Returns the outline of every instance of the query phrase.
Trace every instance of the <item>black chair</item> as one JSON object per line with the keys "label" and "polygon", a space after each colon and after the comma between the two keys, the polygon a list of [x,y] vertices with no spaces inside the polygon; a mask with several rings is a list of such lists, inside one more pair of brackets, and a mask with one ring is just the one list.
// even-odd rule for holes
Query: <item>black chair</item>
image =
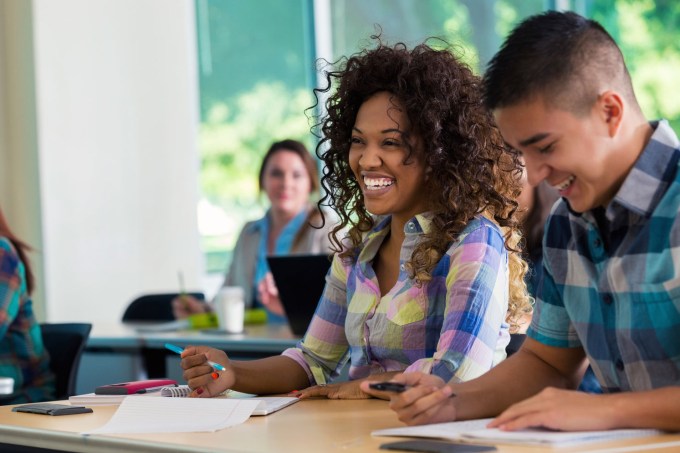
{"label": "black chair", "polygon": [[526,338],[526,334],[514,333],[510,335],[510,341],[506,348],[506,352],[508,358],[513,354],[519,350]]}
{"label": "black chair", "polygon": [[[153,322],[172,321],[175,319],[173,314],[171,301],[180,295],[179,293],[160,293],[158,294],[148,294],[140,296],[133,300],[126,309],[123,315],[122,322]],[[204,294],[200,292],[193,292],[187,294],[199,300],[204,300]]]}
{"label": "black chair", "polygon": [[[133,300],[126,309],[121,320],[125,323],[144,322],[165,322],[174,321],[175,319],[172,309],[172,300],[180,295],[180,293],[160,293],[156,294],[148,294],[140,296]],[[167,351],[144,347],[140,349],[142,365],[146,373],[146,378],[163,378],[167,376],[166,361],[166,357],[171,354]],[[200,300],[204,300],[206,296],[201,292],[189,292],[188,295]]]}
{"label": "black chair", "polygon": [[87,323],[45,323],[40,325],[43,343],[50,356],[50,368],[55,376],[56,399],[63,400],[75,394],[77,377],[81,357],[91,330],[92,325]]}

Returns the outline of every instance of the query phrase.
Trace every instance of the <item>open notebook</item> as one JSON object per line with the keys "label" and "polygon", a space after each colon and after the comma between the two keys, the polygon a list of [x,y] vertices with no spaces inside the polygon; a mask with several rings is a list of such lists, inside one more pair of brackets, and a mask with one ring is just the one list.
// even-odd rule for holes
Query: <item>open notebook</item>
{"label": "open notebook", "polygon": [[[126,395],[99,395],[92,393],[80,395],[75,395],[68,398],[71,405],[84,405],[88,406],[107,405],[120,405],[124,398],[177,397],[187,397],[191,392],[190,388],[186,385],[182,385],[175,387],[163,387],[160,391],[142,394]],[[259,397],[255,395],[233,391],[226,392],[224,397],[230,399],[247,399],[260,402],[251,415],[256,416],[261,416],[268,415],[295,403],[300,400],[296,397]]]}
{"label": "open notebook", "polygon": [[571,432],[555,431],[544,429],[528,429],[516,431],[503,431],[496,429],[485,428],[492,419],[474,420],[424,425],[420,426],[393,428],[373,431],[372,436],[420,437],[444,439],[464,442],[492,444],[501,443],[548,446],[557,447],[593,442],[610,441],[638,437],[655,436],[663,432],[651,429],[625,429],[601,431],[583,431]]}

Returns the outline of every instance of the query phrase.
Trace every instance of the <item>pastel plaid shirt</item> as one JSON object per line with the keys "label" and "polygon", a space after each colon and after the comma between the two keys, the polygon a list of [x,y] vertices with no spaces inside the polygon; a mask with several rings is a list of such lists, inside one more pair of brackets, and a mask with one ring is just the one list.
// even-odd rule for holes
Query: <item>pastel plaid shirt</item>
{"label": "pastel plaid shirt", "polygon": [[14,393],[10,395],[0,395],[0,404],[15,404],[34,401],[42,401],[54,399],[54,387],[53,376],[49,369],[49,363],[47,353],[43,346],[39,325],[34,317],[31,300],[27,292],[24,267],[10,241],[4,237],[0,237],[0,377],[10,377],[14,379]]}
{"label": "pastel plaid shirt", "polygon": [[608,208],[579,214],[570,211],[566,202],[561,201],[556,204],[546,226],[544,241],[544,280],[538,291],[536,311],[528,335],[545,344],[558,347],[583,347],[605,392],[646,390],[680,383],[680,216],[680,154],[678,138],[666,121],[650,123],[655,130],[649,142]]}
{"label": "pastel plaid shirt", "polygon": [[349,359],[349,378],[356,379],[378,373],[394,371],[419,371],[435,374],[446,380],[467,380],[482,374],[505,358],[505,347],[509,340],[508,326],[505,321],[508,304],[508,279],[507,254],[500,228],[487,219],[477,218],[470,222],[433,269],[431,281],[419,288],[404,269],[404,263],[409,260],[415,247],[432,224],[427,215],[418,215],[405,225],[405,238],[400,253],[401,269],[395,286],[382,297],[372,263],[390,228],[390,217],[384,218],[366,235],[357,260],[348,264],[335,256],[327,277],[325,289],[307,333],[297,347],[286,350],[283,354],[293,359],[307,371],[311,383],[323,384],[336,377]]}

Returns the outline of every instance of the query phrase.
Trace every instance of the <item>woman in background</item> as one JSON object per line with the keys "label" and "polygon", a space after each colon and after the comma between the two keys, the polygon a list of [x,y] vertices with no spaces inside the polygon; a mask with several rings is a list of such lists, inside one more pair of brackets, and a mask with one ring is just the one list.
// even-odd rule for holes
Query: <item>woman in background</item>
{"label": "woman in background", "polygon": [[[222,286],[238,286],[244,289],[246,308],[265,307],[268,321],[284,322],[286,318],[266,260],[266,255],[315,254],[332,253],[328,234],[332,226],[328,219],[324,222],[318,209],[310,201],[311,194],[319,192],[319,178],[316,162],[302,142],[288,139],[272,144],[263,159],[259,174],[259,190],[265,193],[271,205],[263,218],[247,223],[241,231],[234,248],[232,261]],[[173,300],[173,308],[176,318],[184,318],[190,314],[204,312],[210,308],[205,304],[187,295]]]}
{"label": "woman in background", "polygon": [[12,233],[0,208],[0,377],[14,378],[14,392],[8,395],[0,395],[0,404],[14,404],[54,400],[54,377],[50,371],[48,354],[43,345],[40,327],[34,315],[30,294],[34,288],[34,278],[27,255],[30,248]]}

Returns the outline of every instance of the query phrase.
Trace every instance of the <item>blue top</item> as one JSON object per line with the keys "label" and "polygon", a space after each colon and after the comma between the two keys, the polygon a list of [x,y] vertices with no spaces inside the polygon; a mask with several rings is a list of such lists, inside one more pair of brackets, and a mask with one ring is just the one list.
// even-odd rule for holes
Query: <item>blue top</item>
{"label": "blue top", "polygon": [[563,199],[556,204],[546,226],[544,238],[544,278],[538,289],[536,309],[528,335],[545,344],[557,347],[583,347],[605,392],[626,391],[639,391],[680,384],[680,262],[678,258],[680,243],[680,173],[679,169],[680,153],[678,137],[664,120],[650,124],[656,130],[609,206],[580,214],[571,211]]}

